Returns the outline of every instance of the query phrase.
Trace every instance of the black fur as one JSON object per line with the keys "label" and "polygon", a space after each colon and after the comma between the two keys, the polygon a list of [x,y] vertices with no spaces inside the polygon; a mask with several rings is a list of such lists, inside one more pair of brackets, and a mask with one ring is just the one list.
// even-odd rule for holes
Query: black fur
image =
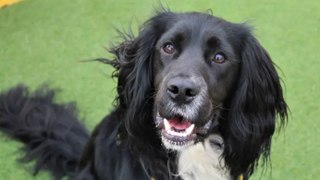
{"label": "black fur", "polygon": [[[208,83],[209,90],[208,99],[212,104],[216,103],[221,104],[215,125],[225,142],[223,156],[234,180],[243,173],[248,179],[257,166],[261,155],[265,162],[269,161],[272,134],[275,132],[276,118],[280,118],[279,124],[283,125],[287,116],[287,106],[284,100],[279,77],[268,54],[259,43],[251,34],[250,30],[245,24],[234,24],[207,14],[161,12],[146,22],[137,36],[123,34],[124,41],[110,52],[115,55],[115,60],[100,59],[96,60],[113,65],[116,69],[114,76],[118,78],[117,90],[118,94],[114,111],[104,118],[89,138],[87,132],[77,119],[73,105],[56,104],[53,100],[54,92],[48,89],[40,90],[30,95],[25,87],[20,86],[0,95],[0,129],[11,137],[24,143],[26,152],[25,160],[37,160],[36,172],[41,169],[48,169],[57,178],[67,175],[71,179],[117,179],[121,180],[134,179],[177,179],[176,153],[165,149],[162,145],[155,123],[155,110],[158,106],[156,99],[157,93],[161,93],[160,85],[165,75],[160,75],[165,69],[157,44],[162,35],[171,31],[173,27],[179,29],[182,23],[187,24],[191,32],[212,31],[218,38],[220,43],[229,47],[219,46],[221,51],[225,48],[231,60],[227,62],[231,68],[222,68],[206,60],[207,55],[192,57],[198,60],[203,59],[208,67],[215,66],[215,71],[206,75],[202,73],[209,81],[215,79],[214,83]],[[204,48],[197,40],[190,43],[200,50]],[[179,54],[173,57],[173,61],[181,55],[185,46],[181,46]],[[192,63],[186,66],[191,69],[197,68],[197,64]],[[211,47],[216,48],[214,43]]]}
{"label": "black fur", "polygon": [[26,145],[23,149],[26,153],[22,160],[25,163],[36,159],[35,169],[34,173],[36,174],[39,170],[50,170],[55,177],[56,178],[60,178],[67,174],[70,175],[74,174],[77,170],[77,166],[86,142],[89,137],[87,131],[80,122],[76,118],[75,106],[72,104],[57,104],[53,103],[53,100],[55,93],[46,87],[44,87],[32,94],[29,93],[26,87],[21,85],[5,93],[0,94],[0,130],[14,139],[22,142]]}

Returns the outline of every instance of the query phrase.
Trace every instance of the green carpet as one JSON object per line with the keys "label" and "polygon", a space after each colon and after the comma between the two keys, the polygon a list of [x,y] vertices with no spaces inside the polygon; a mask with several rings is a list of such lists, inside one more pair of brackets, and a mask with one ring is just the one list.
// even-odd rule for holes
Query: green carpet
{"label": "green carpet", "polygon": [[[158,1],[140,0],[131,1],[123,0],[26,0],[0,10],[0,90],[4,90],[17,84],[23,82],[33,89],[46,82],[52,87],[62,89],[57,100],[65,102],[70,101],[76,101],[80,110],[80,115],[91,130],[111,109],[113,99],[115,95],[115,81],[110,76],[113,70],[108,66],[97,63],[84,63],[80,60],[111,56],[103,49],[119,41],[113,28],[127,29],[131,26],[136,30],[138,25],[154,14],[154,8],[158,6]],[[205,11],[212,8],[213,14],[234,22],[240,22],[247,21],[255,27],[255,34],[270,54],[275,63],[280,67],[280,74],[283,80],[285,88],[285,95],[291,110],[288,127],[274,138],[272,153],[272,172],[261,176],[258,171],[252,179],[296,180],[317,179],[320,174],[320,146],[318,137],[320,124],[320,44],[320,5],[319,1],[277,0],[200,0],[163,0],[162,3],[175,11]],[[1,135],[0,140],[0,179],[12,180],[49,179],[47,173],[42,173],[35,178],[30,173],[31,165],[21,165],[15,161],[19,156],[18,150],[21,145]]]}

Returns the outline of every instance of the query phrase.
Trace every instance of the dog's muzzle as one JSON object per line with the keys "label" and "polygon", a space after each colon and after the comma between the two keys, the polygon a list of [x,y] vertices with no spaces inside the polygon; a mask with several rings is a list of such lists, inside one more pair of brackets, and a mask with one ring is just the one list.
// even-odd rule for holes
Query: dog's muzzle
{"label": "dog's muzzle", "polygon": [[202,138],[205,137],[210,129],[217,114],[213,112],[213,109],[207,93],[207,87],[202,79],[198,78],[178,77],[170,78],[170,79],[162,83],[159,91],[157,94],[156,111],[156,124],[159,131],[164,146],[168,149],[177,150],[181,150],[197,142],[201,141]]}

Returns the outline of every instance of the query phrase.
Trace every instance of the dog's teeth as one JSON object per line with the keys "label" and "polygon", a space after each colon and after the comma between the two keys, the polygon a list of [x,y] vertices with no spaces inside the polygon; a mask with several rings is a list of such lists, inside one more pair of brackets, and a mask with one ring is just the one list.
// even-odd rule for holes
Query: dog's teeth
{"label": "dog's teeth", "polygon": [[189,135],[191,134],[195,126],[193,123],[192,125],[185,130],[186,134]]}
{"label": "dog's teeth", "polygon": [[192,133],[195,126],[193,123],[190,127],[189,127],[183,131],[178,132],[172,129],[172,127],[169,123],[167,119],[164,118],[163,120],[165,131],[169,134],[175,136],[185,137],[191,134]]}
{"label": "dog's teeth", "polygon": [[167,119],[164,119],[164,126],[166,131],[169,132],[171,131],[171,127]]}
{"label": "dog's teeth", "polygon": [[174,136],[180,136],[180,134],[179,133],[172,130],[170,130],[169,133]]}

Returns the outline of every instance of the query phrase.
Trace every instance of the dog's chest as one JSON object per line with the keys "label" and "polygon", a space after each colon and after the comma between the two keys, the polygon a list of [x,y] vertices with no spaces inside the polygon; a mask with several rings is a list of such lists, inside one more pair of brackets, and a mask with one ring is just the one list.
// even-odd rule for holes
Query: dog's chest
{"label": "dog's chest", "polygon": [[219,144],[223,144],[223,141],[221,137],[217,135],[211,135],[202,143],[198,143],[182,151],[179,156],[178,163],[178,172],[180,177],[185,180],[227,180],[231,179],[229,171],[225,166],[224,160],[220,158],[221,154],[222,154],[223,148],[211,142],[218,142]]}

